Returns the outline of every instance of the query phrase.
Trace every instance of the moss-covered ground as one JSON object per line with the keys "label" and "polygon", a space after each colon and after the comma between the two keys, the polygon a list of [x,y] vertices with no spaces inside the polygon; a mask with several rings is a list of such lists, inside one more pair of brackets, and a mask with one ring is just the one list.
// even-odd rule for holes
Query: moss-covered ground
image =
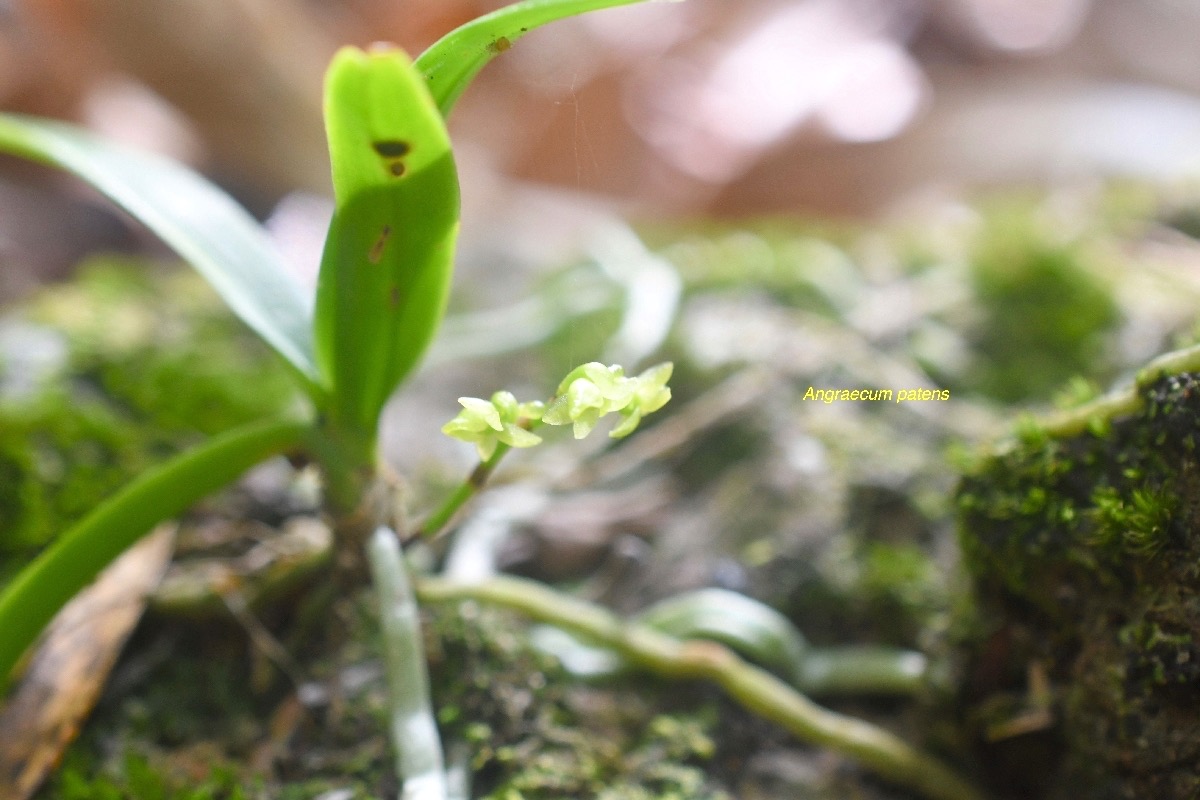
{"label": "moss-covered ground", "polygon": [[[743,591],[781,610],[816,644],[874,643],[919,648],[935,659],[937,680],[922,700],[830,699],[837,709],[866,717],[943,756],[1002,797],[1190,797],[1197,745],[1194,519],[1199,504],[1194,442],[1200,385],[1184,374],[1146,386],[1141,413],[1062,439],[1029,422],[1010,447],[986,446],[1026,410],[1079,401],[1171,346],[1193,342],[1200,283],[1177,266],[1198,248],[1170,222],[1188,205],[1125,189],[1052,193],[930,213],[910,224],[867,227],[773,223],[645,230],[648,246],[670,266],[683,288],[668,333],[643,358],[676,362],[675,401],[626,444],[598,455],[563,442],[515,459],[499,483],[539,474],[537,511],[510,513],[502,566],[590,595],[627,614],[674,592],[710,585]],[[320,582],[293,589],[253,612],[284,645],[292,662],[282,671],[235,621],[147,615],[91,720],[40,798],[351,800],[395,795],[370,592],[348,599],[352,624],[338,636],[303,606]],[[85,509],[144,467],[220,428],[276,412],[296,401],[285,373],[191,276],[100,262],[2,318],[0,373],[0,581]],[[583,684],[529,644],[526,621],[472,604],[426,609],[426,637],[436,705],[451,757],[472,775],[472,797],[500,800],[633,799],[907,798],[846,760],[792,740],[703,685],[629,677],[607,684]],[[604,304],[561,316],[530,350],[432,367],[397,404],[403,447],[388,455],[407,474],[416,515],[470,465],[436,433],[463,394],[544,392],[571,363],[600,357],[619,339],[629,285],[608,286]],[[205,506],[193,522],[248,510],[266,529],[275,524],[258,484]],[[529,282],[548,294],[612,279],[586,261]],[[813,389],[892,390],[890,401],[804,400]],[[895,402],[901,390],[947,390],[949,399]]]}

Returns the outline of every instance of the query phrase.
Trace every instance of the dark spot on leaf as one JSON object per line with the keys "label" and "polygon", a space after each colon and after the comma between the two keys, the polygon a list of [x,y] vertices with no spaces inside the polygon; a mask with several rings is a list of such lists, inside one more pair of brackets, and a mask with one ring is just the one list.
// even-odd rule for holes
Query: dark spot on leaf
{"label": "dark spot on leaf", "polygon": [[507,51],[512,47],[512,42],[506,37],[500,36],[489,45],[489,49],[494,53],[501,53]]}
{"label": "dark spot on leaf", "polygon": [[399,177],[405,174],[406,168],[402,161],[394,161],[388,165],[388,169],[392,176]]}
{"label": "dark spot on leaf", "polygon": [[400,140],[380,140],[373,142],[372,146],[378,155],[384,158],[398,158],[408,154],[411,148],[407,142]]}
{"label": "dark spot on leaf", "polygon": [[372,246],[368,254],[368,260],[371,264],[375,264],[379,263],[382,257],[385,246],[391,235],[392,229],[390,225],[384,225],[378,237]]}
{"label": "dark spot on leaf", "polygon": [[390,286],[388,302],[391,309],[395,309],[399,306],[401,299],[401,293],[398,287],[394,284]]}

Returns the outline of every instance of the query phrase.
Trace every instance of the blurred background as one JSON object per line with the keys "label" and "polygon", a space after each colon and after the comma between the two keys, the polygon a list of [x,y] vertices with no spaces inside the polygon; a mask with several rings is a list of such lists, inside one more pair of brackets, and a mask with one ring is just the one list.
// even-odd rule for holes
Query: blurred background
{"label": "blurred background", "polygon": [[[573,220],[564,197],[524,188],[552,186],[578,200],[644,217],[799,215],[875,217],[986,186],[1081,181],[1117,176],[1175,182],[1188,179],[1200,146],[1200,4],[1174,0],[691,0],[606,10],[535,31],[486,69],[451,117],[465,189],[465,230],[494,235],[528,223],[542,240]],[[338,45],[389,39],[416,53],[454,26],[502,4],[476,0],[0,0],[0,108],[73,120],[109,135],[182,158],[210,174],[265,218],[285,198],[304,192],[321,197],[328,181],[320,114],[321,75]],[[139,244],[125,222],[70,183],[4,160],[0,166],[0,296],[18,296],[31,281],[62,275],[86,251]]]}

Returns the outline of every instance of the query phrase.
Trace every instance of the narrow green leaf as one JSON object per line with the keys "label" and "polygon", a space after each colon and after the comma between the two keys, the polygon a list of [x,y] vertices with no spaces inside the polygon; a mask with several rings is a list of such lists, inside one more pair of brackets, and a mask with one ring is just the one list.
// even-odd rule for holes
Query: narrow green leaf
{"label": "narrow green leaf", "polygon": [[[478,72],[495,56],[507,50],[525,33],[546,23],[595,10],[632,4],[646,0],[525,0],[497,10],[466,23],[437,41],[416,59],[416,66],[425,76],[434,97],[443,116],[448,116],[458,98]],[[679,0],[649,0],[674,2]]]}
{"label": "narrow green leaf", "polygon": [[298,448],[312,428],[308,422],[273,421],[243,427],[215,438],[147,472],[94,509],[92,513],[63,534],[8,584],[0,595],[0,694],[16,661],[54,615],[73,595],[90,582],[106,565],[158,523],[180,513],[202,498],[232,481],[250,467],[270,457]]}
{"label": "narrow green leaf", "polygon": [[136,151],[63,123],[11,114],[0,114],[0,150],[67,171],[98,189],[162,239],[212,284],[232,310],[290,363],[314,391],[318,376],[313,356],[311,298],[295,281],[279,254],[257,222],[224,192],[184,166],[149,153]]}
{"label": "narrow green leaf", "polygon": [[400,381],[412,370],[432,339],[443,314],[451,277],[459,208],[457,175],[444,122],[421,76],[403,52],[393,48],[365,51],[344,47],[333,60],[326,82],[326,119],[336,204],[319,275],[315,323],[317,363],[332,392],[332,411],[342,422],[373,433],[381,408]]}

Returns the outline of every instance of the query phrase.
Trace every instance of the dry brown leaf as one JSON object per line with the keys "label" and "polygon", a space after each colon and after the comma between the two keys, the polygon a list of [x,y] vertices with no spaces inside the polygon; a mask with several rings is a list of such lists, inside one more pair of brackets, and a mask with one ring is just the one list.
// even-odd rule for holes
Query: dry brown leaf
{"label": "dry brown leaf", "polygon": [[142,615],[148,596],[160,580],[170,560],[174,542],[174,524],[164,524],[127,551],[59,612],[37,645],[24,676],[0,714],[0,800],[28,800],[56,766],[96,702],[124,644]]}

